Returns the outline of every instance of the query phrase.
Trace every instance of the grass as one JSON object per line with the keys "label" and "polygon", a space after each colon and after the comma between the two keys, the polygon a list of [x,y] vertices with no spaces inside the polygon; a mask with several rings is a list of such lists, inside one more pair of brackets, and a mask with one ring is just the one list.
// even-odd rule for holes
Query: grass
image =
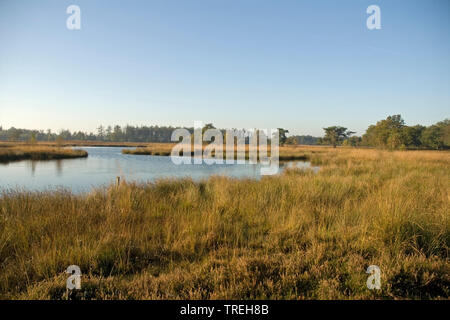
{"label": "grass", "polygon": [[[33,192],[10,190],[0,195],[0,299],[63,299],[65,294],[66,268],[73,264],[80,266],[83,273],[81,290],[77,297],[85,299],[417,299],[448,299],[450,287],[449,257],[450,233],[450,152],[402,151],[394,152],[364,149],[297,147],[288,152],[307,156],[313,164],[322,166],[318,173],[295,169],[285,171],[282,175],[265,177],[260,180],[241,180],[215,176],[200,182],[188,180],[160,180],[154,183],[140,184],[126,181],[119,186],[99,188],[88,194],[75,195],[67,191]],[[373,263],[381,268],[381,291],[367,290],[365,269]]]}
{"label": "grass", "polygon": [[[172,148],[176,145],[172,143],[153,143],[144,147],[140,147],[133,149],[123,149],[122,154],[139,155],[146,155],[167,156],[171,156]],[[304,160],[308,160],[308,156],[303,152],[303,147],[298,147],[289,146],[285,147],[280,147],[279,161],[283,161]],[[246,145],[244,158],[248,160],[249,158],[249,145]],[[236,159],[239,153],[237,150],[236,145],[234,148],[234,158]],[[226,156],[226,147],[224,144],[223,153],[224,160]],[[269,156],[270,156],[270,145],[267,147]],[[203,145],[202,147],[203,151],[207,145]],[[194,151],[192,151],[190,156],[194,156]],[[212,156],[214,156],[216,152],[212,151]]]}
{"label": "grass", "polygon": [[26,145],[20,145],[18,146],[4,146],[0,148],[0,163],[6,163],[14,161],[27,160],[48,160],[65,159],[87,157],[88,153],[85,151],[81,150],[65,149],[61,148],[40,146]]}
{"label": "grass", "polygon": [[122,152],[123,154],[138,155],[151,155],[166,156],[170,156],[172,148],[176,145],[175,144],[169,143],[153,143],[149,144],[144,147],[138,147],[134,149],[123,149]]}

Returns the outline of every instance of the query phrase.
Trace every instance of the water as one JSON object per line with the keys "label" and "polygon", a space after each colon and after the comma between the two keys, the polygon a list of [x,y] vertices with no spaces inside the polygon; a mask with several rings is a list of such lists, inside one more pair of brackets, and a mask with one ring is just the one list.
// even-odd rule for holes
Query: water
{"label": "water", "polygon": [[[62,187],[77,193],[90,191],[93,187],[113,183],[118,175],[130,182],[132,180],[141,182],[152,181],[159,178],[170,178],[189,177],[198,180],[214,175],[220,175],[241,178],[260,178],[260,165],[253,165],[249,164],[243,165],[209,165],[205,164],[197,165],[177,165],[173,164],[170,157],[138,155],[126,155],[121,153],[122,147],[83,147],[78,149],[86,150],[89,154],[88,158],[58,160],[48,161],[23,161],[0,164],[0,189],[14,188],[32,190],[50,190]],[[302,168],[310,168],[310,164],[306,162],[296,162],[296,166]]]}

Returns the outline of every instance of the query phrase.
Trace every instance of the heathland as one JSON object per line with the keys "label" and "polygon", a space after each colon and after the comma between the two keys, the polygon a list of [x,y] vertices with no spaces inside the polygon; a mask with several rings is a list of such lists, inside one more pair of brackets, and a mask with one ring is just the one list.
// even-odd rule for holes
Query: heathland
{"label": "heathland", "polygon": [[[39,192],[8,190],[0,194],[0,299],[60,299],[64,297],[67,276],[64,272],[69,265],[79,265],[82,272],[82,288],[78,294],[81,299],[310,299],[448,299],[450,287],[449,249],[450,241],[450,153],[445,151],[387,151],[370,149],[311,147],[288,147],[291,154],[304,156],[321,169],[317,172],[294,169],[286,170],[280,175],[263,177],[259,180],[216,177],[197,182],[187,179],[162,180],[145,184],[126,181],[119,185],[99,188],[87,194],[75,194],[63,190]],[[369,290],[366,285],[368,265],[378,265],[381,271],[381,290]]]}

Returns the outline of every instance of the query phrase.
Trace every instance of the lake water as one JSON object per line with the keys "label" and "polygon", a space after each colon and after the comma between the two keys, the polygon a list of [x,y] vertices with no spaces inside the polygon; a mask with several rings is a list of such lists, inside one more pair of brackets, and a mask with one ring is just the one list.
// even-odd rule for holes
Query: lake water
{"label": "lake water", "polygon": [[[192,177],[195,181],[214,175],[221,175],[240,178],[260,178],[260,164],[254,165],[249,164],[243,165],[209,165],[205,164],[197,165],[177,165],[173,164],[170,157],[163,156],[129,155],[122,154],[122,147],[83,147],[78,149],[86,150],[90,155],[86,158],[48,161],[23,161],[0,164],[0,190],[9,189],[46,190],[61,187],[69,189],[76,193],[90,191],[93,187],[113,183],[118,175],[129,181],[133,180],[142,182],[151,181],[160,178]],[[296,162],[295,166],[302,168],[308,168],[312,166],[307,162]]]}

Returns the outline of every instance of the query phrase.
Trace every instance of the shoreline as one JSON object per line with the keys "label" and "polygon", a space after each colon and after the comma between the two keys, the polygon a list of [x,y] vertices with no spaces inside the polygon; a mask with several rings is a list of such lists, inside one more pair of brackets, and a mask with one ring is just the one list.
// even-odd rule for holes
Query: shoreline
{"label": "shoreline", "polygon": [[79,150],[56,148],[57,147],[52,148],[48,147],[34,146],[19,147],[5,147],[0,149],[0,163],[7,163],[28,160],[40,161],[55,160],[67,159],[84,158],[88,157],[88,152],[83,150]]}

